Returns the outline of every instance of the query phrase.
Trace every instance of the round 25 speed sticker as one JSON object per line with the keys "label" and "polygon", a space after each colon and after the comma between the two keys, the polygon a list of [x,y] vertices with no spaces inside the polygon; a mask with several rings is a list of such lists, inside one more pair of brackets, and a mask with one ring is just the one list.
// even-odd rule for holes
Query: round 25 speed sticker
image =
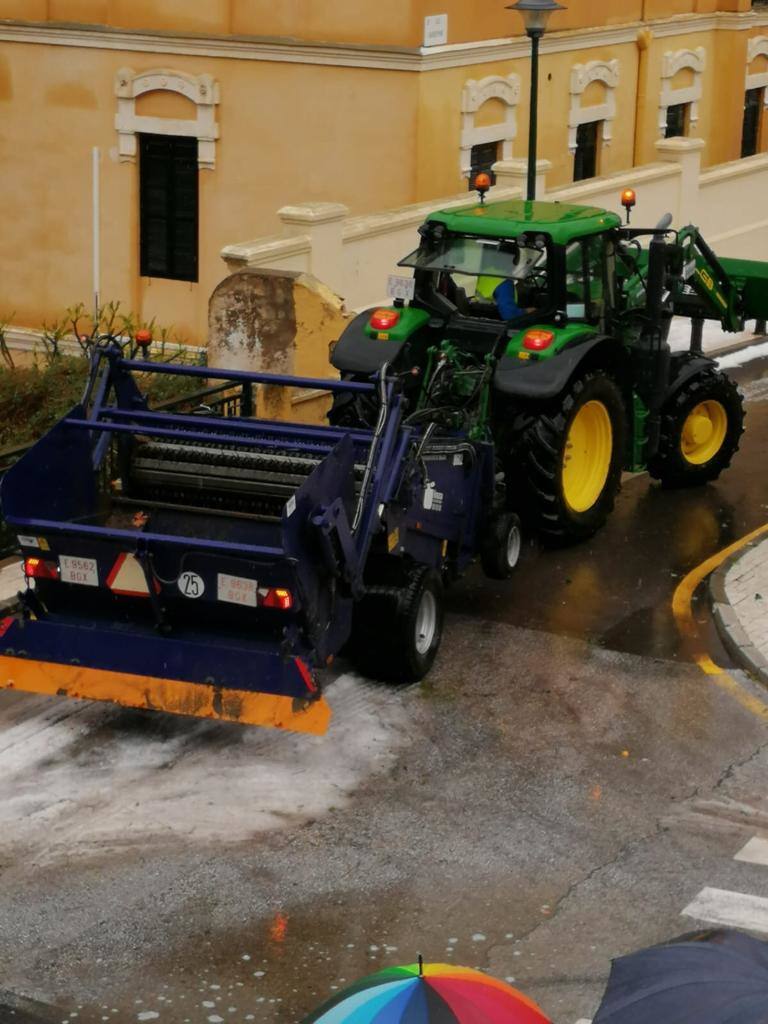
{"label": "round 25 speed sticker", "polygon": [[205,585],[204,581],[200,575],[194,572],[186,571],[179,576],[177,583],[178,587],[183,596],[188,598],[195,599],[202,597],[205,591]]}

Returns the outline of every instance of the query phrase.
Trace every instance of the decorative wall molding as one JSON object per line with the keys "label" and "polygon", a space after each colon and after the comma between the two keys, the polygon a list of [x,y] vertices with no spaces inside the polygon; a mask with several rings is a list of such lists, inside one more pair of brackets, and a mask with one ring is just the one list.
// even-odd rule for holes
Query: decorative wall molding
{"label": "decorative wall molding", "polygon": [[[115,76],[115,91],[118,107],[115,122],[119,140],[118,152],[121,162],[135,162],[137,150],[136,134],[141,133],[184,136],[198,138],[198,164],[201,169],[215,169],[215,144],[220,134],[214,110],[220,101],[219,86],[212,76],[205,74],[197,76],[164,68],[152,69],[138,73],[129,68],[121,68]],[[136,100],[141,96],[154,91],[165,91],[181,95],[192,102],[196,109],[195,118],[185,119],[141,116],[136,114]]]}
{"label": "decorative wall molding", "polygon": [[[462,121],[461,144],[461,173],[468,176],[471,170],[471,151],[473,146],[485,143],[498,142],[502,143],[502,154],[500,158],[506,160],[512,158],[512,144],[517,135],[517,106],[519,102],[521,89],[519,75],[512,74],[507,77],[497,76],[489,76],[479,81],[470,80],[465,84],[462,94],[461,111]],[[483,127],[476,127],[475,122],[475,114],[490,99],[500,99],[505,105],[505,116],[503,121]]]}
{"label": "decorative wall molding", "polygon": [[[370,68],[385,70],[424,72],[529,57],[530,44],[526,36],[494,39],[425,48],[421,47],[374,46],[312,43],[270,38],[212,37],[40,24],[8,20],[0,22],[0,41],[165,55],[186,55],[204,59],[214,58]],[[639,28],[650,27],[656,38],[671,38],[696,32],[717,31],[750,31],[768,27],[768,10],[751,12],[685,15],[645,22],[633,22],[623,25],[548,33],[542,41],[542,54],[562,53],[620,44],[634,44]]]}
{"label": "decorative wall molding", "polygon": [[768,58],[768,36],[759,36],[751,39],[748,44],[747,61],[747,69],[745,87],[748,90],[764,88],[764,104],[768,108],[768,69],[760,72],[750,72],[750,67],[755,60],[761,56]]}
{"label": "decorative wall molding", "polygon": [[[594,60],[586,64],[577,64],[572,68],[570,87],[571,101],[569,115],[569,150],[574,154],[577,147],[577,132],[580,125],[597,121],[602,121],[602,135],[604,144],[609,145],[612,139],[612,127],[617,111],[615,91],[619,81],[619,61],[616,59],[609,61]],[[605,100],[602,104],[582,106],[582,97],[588,86],[597,80],[605,85]]]}
{"label": "decorative wall molding", "polygon": [[[668,107],[680,104],[690,104],[690,124],[695,125],[698,120],[698,105],[702,95],[702,78],[706,65],[706,50],[702,46],[694,50],[686,49],[665,53],[662,62],[662,83],[659,110],[659,132],[663,136],[666,129]],[[693,84],[687,87],[673,88],[672,81],[677,73],[685,69],[690,69],[693,73]]]}

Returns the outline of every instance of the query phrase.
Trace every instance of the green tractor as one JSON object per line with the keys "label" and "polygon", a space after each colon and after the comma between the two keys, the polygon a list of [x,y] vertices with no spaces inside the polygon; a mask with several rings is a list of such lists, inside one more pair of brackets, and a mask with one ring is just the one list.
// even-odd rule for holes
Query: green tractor
{"label": "green tractor", "polygon": [[[717,258],[694,226],[673,232],[669,214],[653,229],[638,229],[622,224],[620,217],[603,209],[550,202],[505,201],[484,203],[482,193],[479,204],[433,213],[419,229],[420,245],[399,264],[413,269],[413,279],[394,279],[405,294],[388,306],[363,312],[350,323],[333,350],[332,363],[346,379],[367,379],[384,365],[401,376],[412,421],[440,419],[495,443],[504,504],[550,543],[568,543],[588,538],[605,523],[620,487],[622,471],[646,471],[666,487],[686,487],[714,480],[729,466],[743,432],[744,408],[736,385],[700,350],[703,320],[718,319],[726,331],[742,331],[745,319],[768,317],[768,263]],[[371,410],[354,394],[339,397],[328,415],[333,423],[352,427],[370,424]],[[673,315],[693,321],[689,350],[673,353],[667,341]],[[628,214],[634,193],[623,195]]]}

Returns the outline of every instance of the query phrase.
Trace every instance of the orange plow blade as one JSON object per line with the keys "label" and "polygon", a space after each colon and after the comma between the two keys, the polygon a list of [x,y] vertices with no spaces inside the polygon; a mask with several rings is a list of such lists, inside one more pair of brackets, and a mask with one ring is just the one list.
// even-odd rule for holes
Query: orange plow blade
{"label": "orange plow blade", "polygon": [[146,709],[186,716],[274,728],[323,736],[330,725],[331,709],[324,698],[303,699],[258,692],[223,688],[207,684],[160,678],[5,656],[0,656],[0,688],[49,695],[108,702],[125,707]]}

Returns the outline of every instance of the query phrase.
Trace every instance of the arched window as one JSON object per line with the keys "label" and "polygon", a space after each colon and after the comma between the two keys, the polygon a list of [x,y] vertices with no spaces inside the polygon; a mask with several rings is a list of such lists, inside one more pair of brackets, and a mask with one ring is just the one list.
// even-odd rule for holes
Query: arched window
{"label": "arched window", "polygon": [[[137,134],[145,134],[192,138],[198,139],[197,161],[199,169],[213,169],[215,165],[215,143],[220,135],[214,110],[219,103],[219,85],[210,75],[193,76],[182,72],[165,69],[154,69],[137,73],[128,67],[117,72],[115,83],[118,108],[115,122],[119,138],[118,153],[121,161],[135,161],[137,153]],[[191,101],[195,109],[193,118],[174,118],[137,115],[136,100],[145,94],[163,91],[178,94]]]}
{"label": "arched window", "polygon": [[139,271],[142,277],[198,282],[199,242],[199,170],[214,169],[218,134],[215,112],[219,99],[218,85],[210,75],[196,76],[166,69],[154,69],[137,73],[126,67],[117,73],[115,85],[118,107],[116,122],[119,141],[118,152],[121,162],[135,162],[139,153]]}
{"label": "arched window", "polygon": [[619,80],[619,63],[616,59],[609,61],[595,61],[574,66],[571,75],[570,91],[571,99],[569,118],[569,150],[574,156],[574,180],[578,181],[595,176],[599,171],[599,153],[602,145],[609,145],[612,139],[612,127],[617,111],[615,93]]}
{"label": "arched window", "polygon": [[702,96],[702,78],[706,64],[706,51],[702,46],[694,50],[682,50],[675,52],[667,52],[664,56],[662,66],[662,82],[659,111],[659,131],[664,138],[687,135],[690,128],[698,122],[698,106]]}
{"label": "arched window", "polygon": [[466,83],[462,95],[461,173],[471,180],[479,170],[488,170],[496,160],[511,158],[513,142],[517,134],[517,107],[520,97],[520,77],[513,74],[507,77],[489,76],[479,81],[471,80]]}

